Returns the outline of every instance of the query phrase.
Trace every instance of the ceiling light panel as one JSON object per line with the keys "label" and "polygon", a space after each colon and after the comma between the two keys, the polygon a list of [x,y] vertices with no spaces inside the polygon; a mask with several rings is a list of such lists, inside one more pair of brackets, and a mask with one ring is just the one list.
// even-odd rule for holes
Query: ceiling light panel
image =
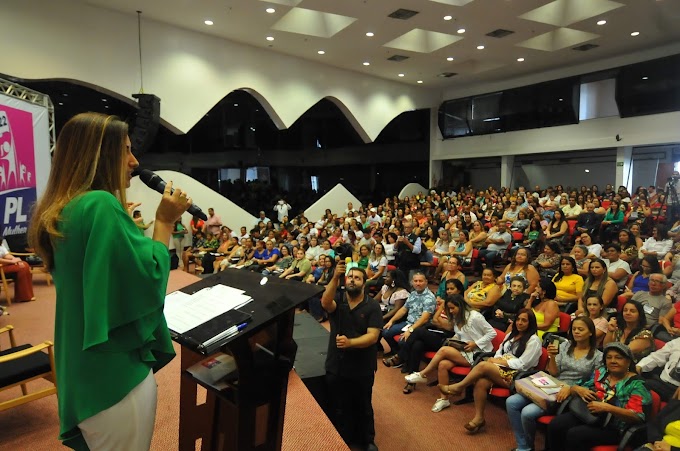
{"label": "ceiling light panel", "polygon": [[567,28],[560,28],[516,44],[517,46],[532,49],[546,51],[556,51],[565,48],[574,46],[600,37],[600,35]]}
{"label": "ceiling light panel", "polygon": [[296,6],[302,2],[302,0],[260,0],[260,1],[268,3],[273,3],[277,4],[291,7],[295,7]]}
{"label": "ceiling light panel", "polygon": [[429,0],[436,3],[440,3],[453,6],[464,6],[474,1],[475,0]]}
{"label": "ceiling light panel", "polygon": [[306,9],[300,8],[293,8],[271,27],[272,29],[282,31],[325,38],[330,38],[356,21],[356,18]]}
{"label": "ceiling light panel", "polygon": [[422,53],[430,53],[445,47],[463,39],[462,37],[448,34],[420,29],[413,29],[407,33],[383,45],[387,47]]}
{"label": "ceiling light panel", "polygon": [[552,2],[528,12],[519,16],[520,18],[533,21],[556,26],[564,27],[577,22],[595,17],[624,6],[624,4],[609,0],[556,0]]}

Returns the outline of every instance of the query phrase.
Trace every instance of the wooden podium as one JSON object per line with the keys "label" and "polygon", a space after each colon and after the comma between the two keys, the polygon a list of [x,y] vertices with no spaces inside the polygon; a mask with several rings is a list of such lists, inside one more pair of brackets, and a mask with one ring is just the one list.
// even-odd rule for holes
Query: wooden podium
{"label": "wooden podium", "polygon": [[[295,311],[296,306],[323,291],[323,287],[261,275],[247,271],[229,269],[184,288],[180,291],[190,294],[206,287],[221,284],[241,289],[253,298],[252,302],[239,310],[252,314],[252,321],[238,334],[205,349],[179,337],[174,338],[181,346],[179,451],[194,451],[197,439],[201,439],[201,451],[265,451],[281,449],[285,406],[289,373],[293,366],[297,347],[292,337]],[[219,390],[190,374],[187,369],[215,352],[223,352],[234,356],[239,376],[225,390]],[[219,333],[222,319],[218,317],[201,326]],[[197,404],[198,384],[207,389],[206,403]]]}

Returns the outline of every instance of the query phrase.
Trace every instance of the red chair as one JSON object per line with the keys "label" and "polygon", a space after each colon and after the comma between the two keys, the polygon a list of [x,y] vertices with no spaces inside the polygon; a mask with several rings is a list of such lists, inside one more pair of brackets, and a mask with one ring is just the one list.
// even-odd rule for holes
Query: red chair
{"label": "red chair", "polygon": [[461,266],[461,271],[466,274],[470,273],[470,272],[474,271],[475,263],[476,261],[479,257],[479,250],[477,249],[473,249],[471,259],[469,265],[462,264],[464,265]]}
{"label": "red chair", "polygon": [[[492,387],[489,393],[492,396],[499,398],[504,399],[508,398],[511,394],[510,389],[502,387]],[[542,352],[541,356],[537,365],[534,369],[538,371],[542,371],[546,368],[548,361],[548,354],[546,348],[542,348]]]}
{"label": "red chair", "polygon": [[397,267],[393,265],[388,264],[386,270],[388,271],[392,271],[397,270]]}
{"label": "red chair", "polygon": [[616,309],[617,307],[617,312],[621,313],[623,308],[623,307],[628,300],[627,298],[621,295],[620,294],[617,298],[617,304]]}
{"label": "red chair", "polygon": [[571,315],[568,314],[560,311],[559,316],[559,323],[558,332],[563,333],[568,333],[571,323]]}
{"label": "red chair", "polygon": [[655,343],[655,347],[657,351],[664,347],[666,343],[666,342],[663,341],[655,338],[654,341]]}
{"label": "red chair", "polygon": [[576,229],[576,226],[578,222],[577,220],[567,220],[568,226],[569,227],[568,232],[570,237],[573,236],[574,233]]}
{"label": "red chair", "polygon": [[514,231],[513,233],[512,231],[512,236],[513,242],[517,242],[522,243],[524,239],[524,233],[516,231]]}

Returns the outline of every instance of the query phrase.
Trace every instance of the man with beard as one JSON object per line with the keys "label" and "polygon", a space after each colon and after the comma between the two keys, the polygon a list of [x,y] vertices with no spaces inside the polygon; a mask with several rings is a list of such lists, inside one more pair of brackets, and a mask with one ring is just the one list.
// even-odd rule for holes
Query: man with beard
{"label": "man with beard", "polygon": [[[347,444],[371,451],[378,449],[374,442],[375,432],[373,411],[371,398],[375,372],[377,368],[377,343],[382,325],[382,314],[378,303],[364,293],[366,274],[362,269],[352,267],[345,276],[346,267],[344,262],[339,262],[322,298],[322,306],[329,316],[331,328],[326,363],[326,379],[331,397],[331,420]],[[340,277],[345,277],[345,292],[336,303],[335,298]]]}

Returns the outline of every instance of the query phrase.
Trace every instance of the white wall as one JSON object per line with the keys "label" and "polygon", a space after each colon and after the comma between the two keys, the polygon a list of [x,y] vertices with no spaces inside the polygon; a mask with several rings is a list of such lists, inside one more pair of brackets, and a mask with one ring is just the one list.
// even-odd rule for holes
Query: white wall
{"label": "white wall", "polygon": [[[372,141],[393,118],[407,110],[431,107],[437,103],[440,91],[381,79],[331,67],[183,29],[150,20],[143,20],[144,91],[162,98],[161,116],[170,126],[185,133],[226,95],[233,90],[247,88],[262,104],[279,128],[287,128],[320,99],[329,98],[340,107],[365,141]],[[0,42],[4,42],[0,72],[25,79],[60,78],[84,81],[126,98],[140,89],[138,63],[137,18],[133,11],[126,15],[68,0],[53,1],[31,0],[3,0],[0,18]]]}
{"label": "white wall", "polygon": [[419,193],[423,193],[425,195],[429,195],[428,189],[424,187],[418,183],[410,183],[403,187],[398,196],[399,199],[402,199],[407,196],[410,198],[419,194]]}
{"label": "white wall", "polygon": [[[207,214],[208,208],[214,208],[216,214],[222,219],[222,223],[232,229],[238,231],[241,226],[245,226],[250,230],[256,223],[256,218],[220,194],[214,191],[187,175],[179,172],[169,171],[155,171],[165,182],[172,181],[175,188],[180,188],[187,193],[198,206]],[[161,198],[161,194],[149,188],[140,181],[139,177],[134,177],[126,195],[129,202],[142,202],[137,209],[141,211],[143,217],[147,223],[154,219],[156,210]],[[191,218],[190,213],[185,213],[182,218],[183,223],[188,229]],[[185,236],[183,245],[188,246],[191,242],[191,232]],[[153,226],[146,231],[146,236],[153,236]],[[174,248],[172,241],[169,247]]]}
{"label": "white wall", "polygon": [[357,209],[361,207],[361,202],[348,190],[342,184],[338,184],[303,212],[306,218],[313,223],[319,220],[325,213],[325,209],[330,209],[332,213],[342,217],[347,206],[348,202],[352,202],[353,208]]}
{"label": "white wall", "polygon": [[[616,171],[615,160],[607,162],[602,162],[590,163],[582,162],[550,165],[528,164],[524,164],[520,167],[514,167],[513,187],[522,185],[528,187],[533,187],[537,185],[544,187],[560,184],[564,186],[580,187],[581,185],[585,185],[589,187],[594,184],[602,187],[607,184],[615,184]],[[588,169],[591,172],[586,173],[584,169]]]}

